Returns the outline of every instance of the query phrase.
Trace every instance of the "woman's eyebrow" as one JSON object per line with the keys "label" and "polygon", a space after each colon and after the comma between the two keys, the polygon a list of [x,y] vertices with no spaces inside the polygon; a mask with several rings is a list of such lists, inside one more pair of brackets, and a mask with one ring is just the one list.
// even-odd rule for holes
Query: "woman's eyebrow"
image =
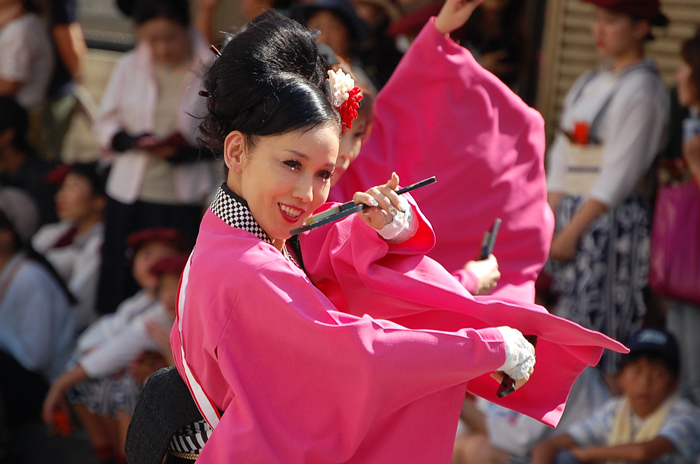
{"label": "woman's eyebrow", "polygon": [[[293,154],[306,160],[309,160],[309,156],[305,154],[292,149],[288,149],[284,150],[286,151]],[[335,163],[328,162],[326,165],[333,168],[336,166]]]}

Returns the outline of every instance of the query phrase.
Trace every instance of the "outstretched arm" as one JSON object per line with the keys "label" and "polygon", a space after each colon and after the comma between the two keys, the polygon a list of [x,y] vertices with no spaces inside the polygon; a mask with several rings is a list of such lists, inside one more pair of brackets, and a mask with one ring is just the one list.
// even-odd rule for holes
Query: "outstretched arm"
{"label": "outstretched arm", "polygon": [[447,0],[437,17],[435,23],[436,28],[443,34],[448,34],[464,25],[471,16],[475,10],[484,0]]}

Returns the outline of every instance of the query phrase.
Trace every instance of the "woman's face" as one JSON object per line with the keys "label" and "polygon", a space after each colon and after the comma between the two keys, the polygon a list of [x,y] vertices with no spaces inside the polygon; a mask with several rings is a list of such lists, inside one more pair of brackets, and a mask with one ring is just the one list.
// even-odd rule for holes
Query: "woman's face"
{"label": "woman's face", "polygon": [[367,117],[360,116],[352,124],[352,129],[346,129],[342,135],[340,141],[340,150],[338,156],[334,173],[331,184],[333,186],[347,170],[349,166],[359,155],[363,141],[367,133]]}
{"label": "woman's face", "polygon": [[592,26],[592,33],[594,37],[598,53],[604,57],[613,58],[624,55],[635,49],[645,38],[649,31],[649,23],[644,20],[635,21],[628,15],[611,11],[603,8],[597,8],[594,22]]}
{"label": "woman's face", "polygon": [[101,213],[104,207],[104,199],[94,194],[92,184],[84,177],[75,173],[69,172],[62,183],[55,197],[56,208],[56,212],[60,220],[74,221],[78,222],[83,219],[90,217],[97,213]]}
{"label": "woman's face", "polygon": [[691,79],[692,68],[688,64],[684,62],[676,71],[677,92],[678,100],[681,106],[688,107],[700,105],[700,96],[699,91],[694,84]]}
{"label": "woman's face", "polygon": [[247,148],[242,134],[236,131],[229,134],[225,142],[225,157],[229,172],[227,183],[229,187],[247,201],[253,216],[272,240],[287,240],[290,236],[290,230],[303,226],[303,221],[324,203],[327,198],[339,148],[339,135],[336,126],[325,125],[313,129],[295,131],[280,135],[260,137],[254,147]]}
{"label": "woman's face", "polygon": [[310,17],[307,24],[310,29],[316,29],[321,32],[316,41],[327,45],[338,55],[345,58],[349,58],[350,50],[350,36],[345,24],[330,11],[323,10],[319,10]]}
{"label": "woman's face", "polygon": [[175,21],[161,17],[157,17],[137,26],[136,33],[139,42],[147,43],[151,51],[153,62],[160,65],[173,66],[178,64],[184,60],[189,54],[191,47],[191,43],[188,29]]}

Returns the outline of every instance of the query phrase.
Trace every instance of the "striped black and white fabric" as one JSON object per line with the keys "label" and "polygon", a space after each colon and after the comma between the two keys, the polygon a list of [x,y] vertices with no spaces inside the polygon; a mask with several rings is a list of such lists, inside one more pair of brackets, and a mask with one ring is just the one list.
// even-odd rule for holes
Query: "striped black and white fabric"
{"label": "striped black and white fabric", "polygon": [[271,240],[266,233],[253,217],[245,200],[236,194],[224,184],[219,189],[215,197],[210,206],[212,212],[230,226],[235,227],[250,232],[261,240],[267,243],[272,244]]}
{"label": "striped black and white fabric", "polygon": [[202,420],[186,426],[180,429],[173,437],[169,445],[168,450],[187,454],[199,454],[210,437],[213,430],[203,418]]}
{"label": "striped black and white fabric", "polygon": [[[210,206],[210,210],[227,224],[233,227],[249,232],[268,244],[273,245],[272,240],[257,222],[250,212],[247,202],[242,198],[231,190],[225,183],[219,189],[215,197]],[[287,245],[293,250],[294,254],[290,253],[286,247],[284,250],[284,257],[290,261],[298,267],[303,270],[303,262],[299,259],[301,252],[298,236],[296,236],[287,241]]]}

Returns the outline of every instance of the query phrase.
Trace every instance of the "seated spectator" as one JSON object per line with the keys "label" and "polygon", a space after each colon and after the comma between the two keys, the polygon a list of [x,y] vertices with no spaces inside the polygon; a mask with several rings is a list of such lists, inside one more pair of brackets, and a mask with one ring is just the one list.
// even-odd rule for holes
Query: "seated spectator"
{"label": "seated spectator", "polygon": [[0,440],[9,434],[9,462],[18,462],[16,444],[13,435],[20,425],[39,421],[42,401],[50,382],[63,371],[72,351],[75,332],[75,323],[68,293],[61,285],[45,261],[41,262],[26,246],[38,222],[36,208],[26,194],[15,188],[2,188],[0,194]]}
{"label": "seated spectator", "polygon": [[15,96],[20,104],[28,111],[38,109],[46,97],[49,83],[53,72],[54,60],[47,26],[37,14],[37,8],[33,0],[7,0],[0,3],[0,95]]}
{"label": "seated spectator", "polygon": [[171,319],[171,324],[164,324],[159,320],[153,319],[145,320],[145,329],[150,340],[157,345],[157,351],[144,351],[130,366],[129,371],[134,379],[143,386],[149,376],[161,368],[175,365],[171,349],[170,340],[172,324],[177,313],[177,300],[180,278],[190,255],[185,253],[160,259],[151,269],[152,273],[158,276],[158,298],[161,304]]}
{"label": "seated spectator", "polygon": [[686,400],[680,399],[675,394],[679,384],[680,356],[677,343],[673,335],[657,329],[642,329],[632,335],[628,343],[630,353],[623,357],[620,375],[620,384],[623,391],[622,397],[613,399],[600,409],[593,412],[589,417],[570,428],[567,433],[542,442],[534,448],[532,464],[614,461],[656,463],[695,463],[700,455],[700,411]]}
{"label": "seated spectator", "polygon": [[52,422],[55,411],[67,413],[66,396],[79,420],[86,429],[96,455],[101,462],[122,458],[127,427],[141,387],[128,373],[129,364],[144,350],[158,350],[158,346],[146,334],[146,322],[153,319],[171,328],[172,320],[158,301],[158,277],[151,272],[154,265],[162,259],[183,251],[184,239],[175,229],[160,228],[141,231],[129,236],[129,248],[134,253],[133,273],[142,290],[121,304],[116,313],[104,316],[88,328],[79,338],[72,366],[53,383],[44,401],[43,413],[45,422]]}
{"label": "seated spectator", "polygon": [[[547,427],[534,419],[479,398],[472,400],[468,398],[465,402],[462,415],[473,419],[467,423],[469,427],[469,432],[458,434],[453,454],[452,464],[475,464],[490,463],[494,464],[525,463],[530,452],[535,443],[540,440]],[[473,411],[464,411],[470,407]]]}
{"label": "seated spectator", "polygon": [[46,225],[39,229],[32,239],[32,246],[38,252],[44,255],[57,271],[77,300],[76,310],[77,330],[81,331],[98,318],[96,307],[96,298],[102,247],[104,235],[103,213],[106,203],[104,187],[104,173],[97,162],[91,163],[78,163],[58,168],[50,176],[53,181],[61,184],[56,197],[56,209],[60,222]]}
{"label": "seated spectator", "polygon": [[12,97],[0,96],[0,185],[14,186],[27,192],[32,198],[39,209],[39,217],[41,225],[57,221],[54,199],[56,187],[45,182],[46,176],[54,169],[53,165],[44,160],[33,151],[26,138],[29,127],[29,119],[26,110]]}

